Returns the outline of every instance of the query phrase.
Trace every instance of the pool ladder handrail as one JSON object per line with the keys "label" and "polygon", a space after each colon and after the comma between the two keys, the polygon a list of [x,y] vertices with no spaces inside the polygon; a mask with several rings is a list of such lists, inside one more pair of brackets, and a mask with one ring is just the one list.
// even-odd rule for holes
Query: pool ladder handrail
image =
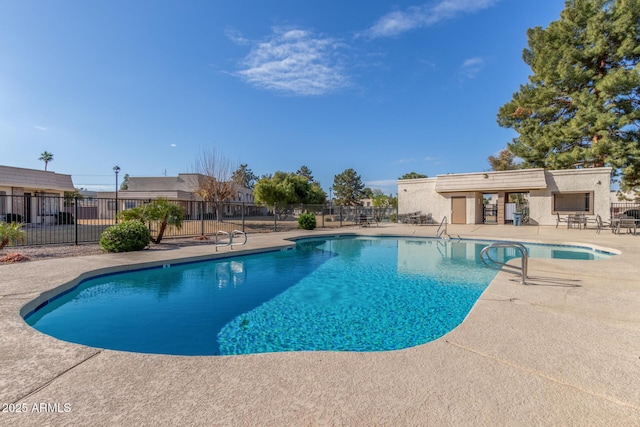
{"label": "pool ladder handrail", "polygon": [[[527,248],[522,244],[518,242],[508,242],[495,242],[483,248],[480,253],[480,258],[484,265],[490,268],[507,272],[512,274],[516,274],[521,276],[520,284],[526,284],[526,280],[528,279],[528,263],[529,253]],[[493,248],[511,248],[517,250],[521,255],[521,265],[520,267],[500,262],[492,258],[489,252]]]}
{"label": "pool ladder handrail", "polygon": [[448,221],[446,216],[444,216],[436,232],[436,236],[439,238],[442,238],[442,235],[448,236],[446,237],[449,238],[449,236],[447,232],[447,225]]}
{"label": "pool ladder handrail", "polygon": [[[216,252],[218,251],[218,247],[224,247],[229,246],[231,251],[233,249],[233,245],[240,246],[247,244],[247,235],[244,231],[234,229],[231,233],[223,230],[218,230],[215,237],[215,244]],[[239,237],[244,237],[243,243],[234,243],[233,241],[234,237]],[[225,242],[219,242],[219,236],[223,236],[229,239]]]}
{"label": "pool ladder handrail", "polygon": [[233,249],[233,245],[240,246],[245,245],[247,242],[247,234],[244,232],[240,230],[234,229],[231,234],[233,241],[233,238],[240,236],[240,237],[244,237],[244,240],[240,243],[231,243],[231,249]]}

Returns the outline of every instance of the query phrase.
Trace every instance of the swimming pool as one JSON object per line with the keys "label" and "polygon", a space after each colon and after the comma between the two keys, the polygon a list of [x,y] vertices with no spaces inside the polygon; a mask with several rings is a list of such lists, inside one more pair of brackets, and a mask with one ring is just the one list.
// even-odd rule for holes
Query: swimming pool
{"label": "swimming pool", "polygon": [[[226,355],[271,352],[324,350],[341,351],[379,351],[407,348],[437,339],[461,323],[486,287],[495,276],[496,271],[484,268],[479,260],[479,252],[489,243],[476,241],[447,241],[424,238],[341,237],[341,238],[299,240],[293,249],[193,263],[166,265],[162,267],[101,276],[87,280],[65,293],[44,303],[25,317],[26,322],[42,332],[64,340],[102,348],[149,353],[185,355]],[[604,259],[610,254],[587,249],[564,246],[528,245],[532,257],[583,259]],[[503,249],[495,257],[502,260],[517,256]]]}

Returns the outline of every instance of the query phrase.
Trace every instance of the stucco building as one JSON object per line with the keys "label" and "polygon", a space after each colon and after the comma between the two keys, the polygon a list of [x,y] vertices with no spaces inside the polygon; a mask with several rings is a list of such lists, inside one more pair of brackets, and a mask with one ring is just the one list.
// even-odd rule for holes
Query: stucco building
{"label": "stucco building", "polygon": [[611,168],[600,168],[561,170],[527,169],[509,171],[500,171],[439,175],[434,178],[398,180],[398,207],[400,215],[418,212],[431,215],[438,222],[447,217],[449,223],[458,224],[481,224],[487,222],[486,215],[485,200],[492,198],[497,200],[494,222],[498,224],[510,223],[514,212],[526,208],[529,224],[544,225],[555,225],[557,216],[578,213],[593,216],[598,215],[607,220],[610,215],[610,200]]}
{"label": "stucco building", "polygon": [[43,224],[52,223],[58,213],[63,211],[64,191],[74,191],[74,186],[70,175],[56,173],[51,171],[29,169],[7,166],[0,166],[0,220],[11,218],[28,223],[34,223]]}

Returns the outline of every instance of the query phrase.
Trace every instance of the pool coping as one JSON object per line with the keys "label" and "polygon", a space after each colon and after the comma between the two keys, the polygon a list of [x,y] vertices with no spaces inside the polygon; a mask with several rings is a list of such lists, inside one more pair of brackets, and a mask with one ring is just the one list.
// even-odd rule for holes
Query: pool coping
{"label": "pool coping", "polygon": [[[21,413],[0,413],[0,418],[16,425],[87,423],[98,418],[106,423],[139,421],[165,423],[173,419],[196,424],[208,419],[219,425],[251,425],[257,419],[263,424],[299,425],[372,424],[476,424],[484,422],[502,425],[517,423],[586,424],[604,421],[617,425],[630,425],[640,420],[640,391],[633,379],[640,377],[640,316],[640,286],[633,280],[639,276],[640,237],[542,227],[450,226],[449,231],[474,240],[509,238],[536,243],[556,243],[614,249],[620,255],[600,261],[547,260],[530,263],[530,276],[539,279],[528,286],[514,284],[512,275],[500,272],[459,327],[436,341],[409,349],[375,353],[297,352],[239,356],[165,356],[102,350],[59,341],[31,329],[19,316],[30,302],[61,287],[70,276],[79,284],[88,270],[110,272],[139,268],[139,262],[157,266],[179,255],[181,261],[228,256],[228,252],[206,253],[206,245],[165,252],[89,256],[0,267],[0,318],[6,327],[0,346],[3,363],[0,367],[0,403],[27,404],[29,411]],[[282,233],[249,237],[248,251],[263,252],[293,245],[288,239],[349,234],[433,237],[434,228],[390,225],[380,228]],[[71,412],[33,412],[33,403],[70,403]],[[233,256],[247,251],[234,248]],[[577,279],[580,287],[569,286]]]}

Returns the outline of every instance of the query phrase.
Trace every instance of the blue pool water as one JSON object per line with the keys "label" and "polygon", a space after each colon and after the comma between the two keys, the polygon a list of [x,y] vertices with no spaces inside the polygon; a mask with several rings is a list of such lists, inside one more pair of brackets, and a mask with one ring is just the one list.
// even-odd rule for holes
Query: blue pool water
{"label": "blue pool water", "polygon": [[[479,254],[488,242],[401,238],[342,237],[299,241],[294,249],[108,275],[87,280],[26,316],[27,323],[42,332],[64,340],[102,348],[139,352],[184,355],[224,355],[307,350],[379,351],[406,348],[437,339],[460,324],[497,272],[481,265]],[[610,255],[583,248],[539,245],[528,245],[532,257],[580,259],[601,259]],[[517,256],[501,248],[493,257],[502,260]]]}

